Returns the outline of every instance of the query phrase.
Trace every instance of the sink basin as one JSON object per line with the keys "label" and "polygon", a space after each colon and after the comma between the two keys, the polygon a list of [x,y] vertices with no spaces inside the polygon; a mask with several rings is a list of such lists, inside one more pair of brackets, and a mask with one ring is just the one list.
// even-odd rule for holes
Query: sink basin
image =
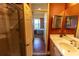
{"label": "sink basin", "polygon": [[76,49],[70,45],[66,43],[62,43],[64,42],[60,43],[59,44],[62,50],[64,50],[66,52],[76,52]]}
{"label": "sink basin", "polygon": [[63,37],[63,38],[69,41],[73,40],[72,39],[66,36]]}

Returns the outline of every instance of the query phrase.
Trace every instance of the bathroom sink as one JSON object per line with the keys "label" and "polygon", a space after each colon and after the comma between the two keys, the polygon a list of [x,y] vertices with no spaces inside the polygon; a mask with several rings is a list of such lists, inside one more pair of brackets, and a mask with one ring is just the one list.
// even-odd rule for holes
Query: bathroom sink
{"label": "bathroom sink", "polygon": [[60,45],[60,46],[63,51],[68,52],[72,52],[70,53],[75,52],[76,52],[76,49],[70,45],[66,43],[62,42],[58,44]]}
{"label": "bathroom sink", "polygon": [[63,38],[69,41],[74,40],[70,38],[71,37],[64,36]]}

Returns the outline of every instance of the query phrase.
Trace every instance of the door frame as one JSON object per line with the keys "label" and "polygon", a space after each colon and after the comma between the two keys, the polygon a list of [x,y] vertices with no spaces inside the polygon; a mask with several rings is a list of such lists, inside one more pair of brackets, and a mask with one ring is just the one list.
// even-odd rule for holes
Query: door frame
{"label": "door frame", "polygon": [[48,49],[48,42],[49,30],[49,15],[50,7],[50,3],[49,2],[47,7],[48,7],[47,11],[47,15],[46,26],[46,46],[45,50],[46,54],[49,54]]}
{"label": "door frame", "polygon": [[[32,31],[33,30],[33,26],[32,26],[32,10],[31,10],[31,4],[28,5],[27,3],[23,3],[23,8],[24,8],[24,25],[25,25],[25,46],[27,47],[25,49],[27,50],[25,51],[27,56],[32,56],[32,53],[33,53],[33,44],[32,44],[33,42],[32,41],[33,41],[33,31]],[[30,43],[29,40],[31,40]],[[31,26],[30,28],[29,26]],[[27,34],[29,34],[27,35]],[[28,49],[28,48],[30,48]],[[28,33],[29,32],[29,33]],[[28,51],[27,51],[28,50]]]}

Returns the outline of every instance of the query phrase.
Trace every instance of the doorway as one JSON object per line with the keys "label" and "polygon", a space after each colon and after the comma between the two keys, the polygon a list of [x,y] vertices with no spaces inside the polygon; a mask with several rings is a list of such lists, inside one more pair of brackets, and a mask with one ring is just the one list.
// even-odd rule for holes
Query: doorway
{"label": "doorway", "polygon": [[45,3],[41,4],[40,3],[38,4],[32,4],[33,16],[33,30],[34,34],[33,45],[33,55],[36,55],[34,56],[39,55],[46,55],[46,26],[47,14],[47,10],[48,4],[43,4]]}

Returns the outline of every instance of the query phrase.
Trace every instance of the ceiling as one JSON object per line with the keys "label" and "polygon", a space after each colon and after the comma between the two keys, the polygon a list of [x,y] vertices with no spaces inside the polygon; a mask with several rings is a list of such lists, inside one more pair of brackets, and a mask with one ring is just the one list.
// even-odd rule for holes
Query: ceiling
{"label": "ceiling", "polygon": [[32,3],[32,6],[33,18],[43,18],[44,17],[44,13],[47,12],[48,8],[48,4],[46,3]]}
{"label": "ceiling", "polygon": [[36,9],[41,8],[41,10],[47,10],[49,8],[47,6],[49,5],[46,3],[32,3],[32,10],[38,10]]}

